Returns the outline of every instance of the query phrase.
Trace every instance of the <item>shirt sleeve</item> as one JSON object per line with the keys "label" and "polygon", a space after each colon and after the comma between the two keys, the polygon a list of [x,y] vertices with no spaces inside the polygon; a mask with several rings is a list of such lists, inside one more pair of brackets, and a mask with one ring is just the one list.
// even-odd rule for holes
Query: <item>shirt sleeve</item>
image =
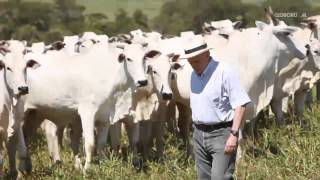
{"label": "shirt sleeve", "polygon": [[233,109],[237,108],[237,107],[245,105],[251,102],[251,101],[247,93],[241,84],[239,78],[234,71],[230,68],[226,68],[224,77],[225,77],[224,83],[229,97],[230,104],[232,108]]}

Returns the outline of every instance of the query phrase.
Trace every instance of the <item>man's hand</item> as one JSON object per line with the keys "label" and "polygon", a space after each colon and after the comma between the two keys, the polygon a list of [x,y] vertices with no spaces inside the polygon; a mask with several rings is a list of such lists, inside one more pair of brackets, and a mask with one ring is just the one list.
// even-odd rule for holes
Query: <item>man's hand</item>
{"label": "man's hand", "polygon": [[238,144],[238,137],[234,136],[235,135],[230,134],[229,138],[227,140],[225,147],[225,154],[231,155],[232,153],[236,151]]}

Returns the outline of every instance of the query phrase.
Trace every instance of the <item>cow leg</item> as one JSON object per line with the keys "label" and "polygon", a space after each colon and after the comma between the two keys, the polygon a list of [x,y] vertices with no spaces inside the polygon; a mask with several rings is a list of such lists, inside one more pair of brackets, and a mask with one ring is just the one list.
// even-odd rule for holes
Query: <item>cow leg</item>
{"label": "cow leg", "polygon": [[4,154],[3,156],[4,152],[3,146],[4,138],[3,140],[1,136],[0,145],[0,179],[3,179],[4,175],[3,171],[4,161]]}
{"label": "cow leg", "polygon": [[178,126],[180,134],[180,136],[183,140],[184,144],[186,148],[187,155],[191,155],[192,153],[192,147],[190,143],[189,137],[191,122],[191,113],[190,108],[185,106],[181,104],[177,104],[178,109],[179,111]]}
{"label": "cow leg", "polygon": [[17,131],[18,141],[18,147],[19,163],[19,171],[23,172],[24,173],[30,174],[32,170],[32,165],[30,156],[25,142],[23,133],[22,128],[20,125]]}
{"label": "cow leg", "polygon": [[105,158],[106,156],[104,151],[106,146],[108,134],[108,129],[109,131],[110,124],[106,122],[101,122],[97,123],[97,153],[99,160],[101,160]]}
{"label": "cow leg", "polygon": [[282,100],[276,99],[272,99],[271,103],[270,103],[272,111],[275,114],[276,120],[277,125],[281,126],[285,124],[284,119],[284,114],[282,110]]}
{"label": "cow leg", "polygon": [[70,139],[71,137],[71,146],[75,160],[75,164],[74,165],[76,169],[82,169],[82,167],[80,155],[79,148],[80,144],[80,140],[82,131],[80,122],[78,121],[76,121],[71,124]]}
{"label": "cow leg", "polygon": [[18,141],[18,134],[15,130],[12,135],[8,137],[8,141],[6,143],[7,151],[9,159],[9,173],[12,178],[16,179],[18,174],[16,167],[16,153]]}
{"label": "cow leg", "polygon": [[168,113],[168,118],[166,118],[166,122],[168,127],[168,131],[172,133],[173,134],[175,134],[177,130],[176,129],[176,108],[175,103],[171,102],[168,104],[168,108],[167,115]]}
{"label": "cow leg", "polygon": [[140,121],[139,124],[139,151],[142,155],[144,159],[145,158],[149,155],[150,144],[152,133],[151,134],[152,128],[152,121],[150,120],[146,120],[148,121]]}
{"label": "cow leg", "polygon": [[40,127],[41,123],[45,120],[42,118],[41,118],[37,112],[37,110],[33,109],[28,109],[24,114],[24,120],[23,129],[24,137],[26,144],[29,144],[32,136],[36,133],[36,130]]}
{"label": "cow leg", "polygon": [[310,89],[309,91],[308,89],[306,96],[305,103],[309,110],[310,108],[311,110],[311,106],[313,102],[312,91],[312,89]]}
{"label": "cow leg", "polygon": [[142,164],[141,159],[139,156],[138,151],[139,133],[140,133],[139,127],[139,123],[134,123],[133,120],[128,120],[127,122],[126,120],[125,126],[127,133],[129,141],[130,149],[131,150],[133,154],[133,158],[132,162],[133,166],[139,170],[142,168]]}
{"label": "cow leg", "polygon": [[59,126],[57,130],[57,134],[56,132],[57,135],[59,147],[62,148],[63,146],[63,142],[64,130],[67,129],[66,126]]}
{"label": "cow leg", "polygon": [[58,138],[57,134],[58,128],[54,123],[48,120],[46,120],[41,124],[42,128],[45,132],[45,135],[47,140],[48,148],[51,159],[53,162],[53,164],[58,164],[61,162],[59,145]]}
{"label": "cow leg", "polygon": [[82,134],[84,141],[85,158],[85,162],[84,169],[83,168],[84,174],[85,174],[88,169],[89,169],[92,158],[92,154],[94,150],[94,125],[96,112],[97,112],[95,108],[91,106],[81,106],[79,109],[79,114],[81,119],[81,123],[83,130]]}
{"label": "cow leg", "polygon": [[307,92],[306,90],[301,90],[303,91],[297,91],[294,95],[294,101],[295,113],[298,118],[300,125],[304,124],[302,122],[302,120],[304,110],[305,100]]}
{"label": "cow leg", "polygon": [[113,150],[115,154],[118,154],[120,149],[121,132],[121,128],[122,122],[120,121],[116,122],[115,124],[111,125],[110,130],[110,138],[112,150]]}
{"label": "cow leg", "polygon": [[160,103],[156,117],[158,119],[154,119],[152,120],[153,126],[153,132],[155,132],[156,144],[156,149],[157,149],[156,153],[156,157],[159,158],[163,158],[164,148],[165,143],[164,142],[165,124],[167,117],[167,105],[164,103]]}
{"label": "cow leg", "polygon": [[316,87],[316,91],[317,101],[320,102],[320,80],[318,83],[317,81]]}

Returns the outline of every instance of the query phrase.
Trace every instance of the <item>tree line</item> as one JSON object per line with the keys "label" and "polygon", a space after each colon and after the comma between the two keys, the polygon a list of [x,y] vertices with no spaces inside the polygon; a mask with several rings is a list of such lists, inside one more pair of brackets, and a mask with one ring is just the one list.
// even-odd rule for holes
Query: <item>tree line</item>
{"label": "tree line", "polygon": [[296,13],[298,16],[290,17],[279,17],[291,25],[299,25],[304,15],[310,16],[320,14],[320,8],[312,6],[308,1],[300,0],[268,0],[260,4],[245,4],[240,0],[170,0],[163,4],[158,15],[151,19],[139,8],[131,15],[121,8],[117,10],[114,20],[103,14],[99,13],[84,14],[85,7],[78,4],[76,0],[53,0],[53,3],[38,1],[7,0],[9,1],[0,1],[0,39],[10,39],[27,40],[29,43],[42,41],[49,43],[57,40],[61,40],[63,36],[68,35],[80,34],[86,31],[92,31],[101,34],[105,34],[112,36],[122,33],[127,33],[131,30],[139,28],[145,31],[149,31],[154,30],[164,34],[175,35],[182,31],[192,30],[198,33],[201,32],[201,27],[204,22],[229,18],[234,21],[239,20],[243,21],[244,27],[254,26],[255,20],[263,20],[264,16],[263,7],[272,6],[275,13]]}

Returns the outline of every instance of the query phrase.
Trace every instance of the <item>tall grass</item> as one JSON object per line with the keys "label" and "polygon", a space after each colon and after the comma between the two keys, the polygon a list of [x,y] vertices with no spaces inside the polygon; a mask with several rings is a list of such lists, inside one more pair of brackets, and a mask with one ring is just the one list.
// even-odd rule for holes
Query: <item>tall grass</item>
{"label": "tall grass", "polygon": [[259,129],[259,135],[254,144],[253,141],[249,139],[245,140],[243,147],[245,154],[238,167],[237,172],[238,179],[316,179],[320,179],[320,106],[314,105],[311,110],[307,110],[304,116],[304,118],[306,125],[302,127],[298,125],[296,125],[292,119],[287,119],[287,126],[280,128],[275,126],[273,118],[266,120],[269,122],[267,127]]}
{"label": "tall grass", "polygon": [[[312,110],[307,111],[304,118],[306,121],[307,126],[303,127],[293,124],[291,119],[287,119],[288,124],[284,127],[280,128],[276,127],[273,118],[269,118],[264,122],[259,124],[267,124],[263,127],[260,127],[258,131],[258,137],[254,143],[250,138],[244,140],[242,147],[244,154],[237,168],[236,179],[312,179],[316,180],[320,179],[320,106],[314,105]],[[154,160],[152,159],[145,161],[143,170],[139,172],[131,166],[132,155],[124,156],[118,156],[108,152],[108,158],[99,162],[94,161],[91,169],[86,179],[153,179],[157,180],[178,179],[196,179],[196,174],[194,161],[186,156],[181,146],[181,141],[167,133],[166,141],[165,156],[163,160]],[[33,174],[24,179],[85,179],[80,171],[73,168],[73,162],[71,150],[66,144],[61,153],[63,161],[61,165],[52,166],[48,153],[45,139],[41,133],[34,139],[31,149],[33,166]],[[126,137],[122,140],[127,144]],[[6,163],[6,172],[8,166]],[[5,160],[7,163],[7,156]]]}

